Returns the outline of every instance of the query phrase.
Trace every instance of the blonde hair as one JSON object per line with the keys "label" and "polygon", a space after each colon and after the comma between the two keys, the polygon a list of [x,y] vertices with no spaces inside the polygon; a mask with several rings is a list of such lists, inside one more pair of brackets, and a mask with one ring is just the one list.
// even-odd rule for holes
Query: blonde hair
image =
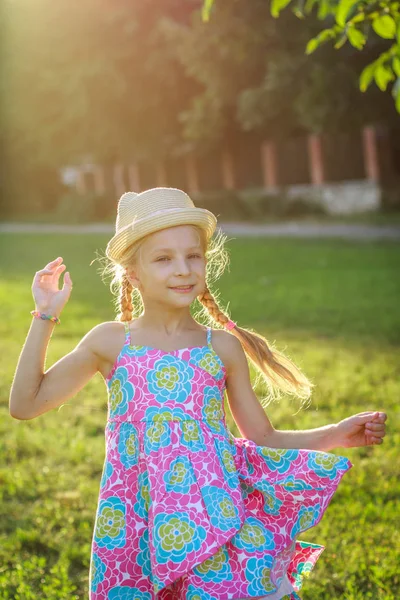
{"label": "blonde hair", "polygon": [[[294,363],[281,352],[275,349],[264,336],[256,332],[238,326],[229,331],[240,341],[244,351],[258,372],[259,376],[267,386],[269,391],[268,398],[261,400],[262,407],[267,406],[265,401],[278,398],[281,392],[293,395],[305,400],[309,399],[313,385]],[[206,283],[205,290],[196,298],[200,305],[194,317],[202,317],[208,324],[215,325],[222,329],[230,319],[226,311],[219,306],[217,293],[210,290],[211,284],[220,277],[229,263],[229,256],[225,247],[227,237],[219,229],[207,245],[203,229],[193,225],[199,236],[206,259]],[[111,291],[115,297],[114,301],[115,309],[119,311],[116,320],[123,322],[136,318],[142,313],[143,305],[140,291],[132,286],[126,274],[126,270],[141,256],[140,251],[145,237],[126,248],[118,263],[106,258],[106,266],[102,271],[102,275],[112,275],[110,286]]]}

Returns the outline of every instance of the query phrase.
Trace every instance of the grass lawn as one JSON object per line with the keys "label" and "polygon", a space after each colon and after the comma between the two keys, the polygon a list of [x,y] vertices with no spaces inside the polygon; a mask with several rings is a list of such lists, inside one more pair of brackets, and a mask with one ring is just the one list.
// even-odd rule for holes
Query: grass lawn
{"label": "grass lawn", "polygon": [[[286,398],[267,407],[268,416],[277,429],[306,429],[331,423],[360,411],[378,409],[388,413],[387,435],[382,446],[332,451],[348,457],[354,466],[344,477],[321,522],[298,538],[327,546],[300,594],[304,600],[398,600],[400,594],[398,521],[400,512],[399,435],[400,245],[388,242],[354,243],[342,241],[239,239],[230,241],[231,266],[218,283],[222,301],[228,303],[233,320],[261,332],[300,365],[316,385],[311,408],[298,412],[299,401]],[[107,392],[100,374],[63,407],[31,421],[14,421],[8,414],[9,392],[17,360],[30,324],[33,305],[31,286],[34,273],[55,257],[62,255],[74,282],[73,294],[61,317],[62,324],[55,327],[47,355],[47,367],[74,348],[83,335],[97,323],[114,318],[111,293],[98,274],[99,263],[89,264],[105,247],[108,236],[3,234],[0,238],[0,300],[2,308],[0,327],[0,412],[0,492],[1,496],[0,563],[0,599],[5,600],[82,600],[88,598],[88,576],[91,540],[105,450],[104,431],[107,412]],[[231,431],[239,435],[230,418]]]}

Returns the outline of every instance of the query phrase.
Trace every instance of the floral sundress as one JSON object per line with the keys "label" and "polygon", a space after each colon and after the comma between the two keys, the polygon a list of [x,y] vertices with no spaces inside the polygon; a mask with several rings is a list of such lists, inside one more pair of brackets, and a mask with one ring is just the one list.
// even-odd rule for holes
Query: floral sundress
{"label": "floral sundress", "polygon": [[129,323],[125,322],[125,344],[106,380],[108,391],[108,412],[105,430],[105,457],[93,533],[89,572],[90,600],[233,600],[246,598],[297,599],[305,575],[312,570],[325,547],[299,540],[300,534],[319,523],[343,476],[353,465],[346,457],[307,449],[279,449],[260,446],[247,439],[234,437],[227,428],[224,407],[226,369],[211,343],[212,328],[207,328],[207,345],[168,351],[131,344]]}

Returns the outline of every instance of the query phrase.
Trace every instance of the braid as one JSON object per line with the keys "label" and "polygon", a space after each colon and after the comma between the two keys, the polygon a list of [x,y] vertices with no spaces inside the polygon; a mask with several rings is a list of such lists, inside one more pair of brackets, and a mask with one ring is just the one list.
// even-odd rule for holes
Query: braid
{"label": "braid", "polygon": [[207,286],[202,294],[198,296],[198,300],[202,303],[214,321],[222,327],[224,327],[229,320],[230,320],[220,308],[218,305],[216,300],[210,291]]}
{"label": "braid", "polygon": [[120,313],[118,316],[119,320],[123,322],[131,320],[133,311],[132,296],[133,287],[125,273],[122,278],[119,301],[120,301]]}
{"label": "braid", "polygon": [[[313,385],[292,361],[279,351],[272,347],[264,336],[236,325],[231,331],[231,334],[238,338],[247,356],[262,375],[269,388],[272,396],[281,391],[298,396],[304,399],[308,399]],[[224,312],[219,307],[216,300],[206,285],[204,292],[198,296],[198,300],[202,303],[214,321],[222,327],[230,320]]]}

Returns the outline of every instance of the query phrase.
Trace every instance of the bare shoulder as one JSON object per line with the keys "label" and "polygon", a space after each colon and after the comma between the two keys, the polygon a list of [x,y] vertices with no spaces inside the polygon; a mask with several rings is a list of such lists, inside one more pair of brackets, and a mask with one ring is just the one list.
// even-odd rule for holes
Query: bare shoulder
{"label": "bare shoulder", "polygon": [[217,329],[212,331],[212,335],[211,342],[214,349],[223,362],[228,371],[234,368],[242,361],[247,359],[241,343],[234,335],[224,330]]}
{"label": "bare shoulder", "polygon": [[102,374],[105,379],[110,371],[124,344],[125,338],[125,334],[124,323],[117,321],[107,321],[94,326],[82,339],[79,345],[83,345],[90,349],[96,356],[98,360],[98,369]]}

